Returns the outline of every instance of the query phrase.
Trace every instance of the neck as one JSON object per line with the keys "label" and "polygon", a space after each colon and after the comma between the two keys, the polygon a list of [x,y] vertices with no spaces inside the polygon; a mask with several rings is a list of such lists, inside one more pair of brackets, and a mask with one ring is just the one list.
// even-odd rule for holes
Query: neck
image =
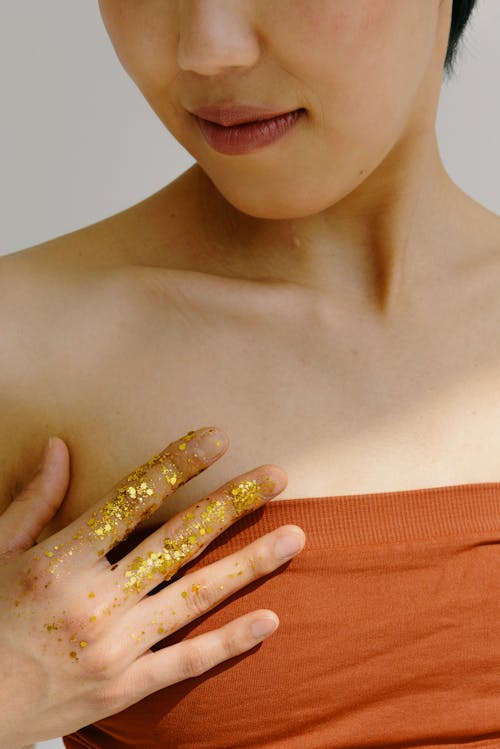
{"label": "neck", "polygon": [[213,271],[256,280],[274,280],[308,287],[354,305],[367,304],[383,315],[390,314],[437,271],[463,259],[460,248],[467,252],[467,242],[458,219],[477,205],[454,184],[444,169],[433,129],[431,134],[422,134],[419,138],[400,142],[379,167],[354,191],[320,213],[290,220],[256,218],[240,212],[221,195],[198,165],[194,166],[208,238],[213,252]]}

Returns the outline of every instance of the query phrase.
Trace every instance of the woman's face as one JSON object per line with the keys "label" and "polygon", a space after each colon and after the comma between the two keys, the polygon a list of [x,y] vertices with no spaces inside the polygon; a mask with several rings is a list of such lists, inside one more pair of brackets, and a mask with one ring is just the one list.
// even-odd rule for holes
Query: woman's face
{"label": "woman's face", "polygon": [[[309,215],[326,209],[357,188],[384,160],[396,144],[413,137],[433,123],[449,31],[451,0],[243,0],[99,0],[102,16],[120,61],[168,130],[192,155],[226,199],[242,212],[261,218],[289,218]],[[219,153],[206,142],[191,111],[199,106],[222,102],[260,105],[278,113],[303,108],[307,113],[283,139],[245,154],[229,155]]]}

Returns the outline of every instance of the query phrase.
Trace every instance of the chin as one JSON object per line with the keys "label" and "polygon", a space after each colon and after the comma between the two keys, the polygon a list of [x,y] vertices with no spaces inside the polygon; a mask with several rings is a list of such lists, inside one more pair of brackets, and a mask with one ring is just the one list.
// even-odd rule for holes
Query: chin
{"label": "chin", "polygon": [[340,199],[336,196],[323,196],[323,200],[312,201],[310,196],[300,201],[300,196],[294,195],[292,191],[278,194],[271,189],[258,195],[246,193],[245,195],[237,194],[233,191],[219,189],[216,185],[223,197],[238,211],[249,216],[260,219],[289,220],[299,219],[318,214],[335,204]]}

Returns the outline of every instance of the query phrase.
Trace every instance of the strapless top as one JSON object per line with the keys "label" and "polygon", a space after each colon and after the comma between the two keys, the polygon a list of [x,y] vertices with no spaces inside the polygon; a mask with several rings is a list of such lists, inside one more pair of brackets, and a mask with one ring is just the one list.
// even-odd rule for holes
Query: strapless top
{"label": "strapless top", "polygon": [[[64,737],[66,749],[399,749],[500,748],[500,482],[445,486],[393,492],[270,501],[226,530],[200,556],[183,567],[172,581],[234,552],[281,525],[292,523],[304,528],[307,543],[300,554],[274,572],[257,580],[155,646],[155,650],[219,627],[244,614],[263,608],[277,612],[281,623],[276,632],[254,648],[195,677],[162,689],[123,711]],[[135,533],[127,541],[132,549],[141,539]]]}

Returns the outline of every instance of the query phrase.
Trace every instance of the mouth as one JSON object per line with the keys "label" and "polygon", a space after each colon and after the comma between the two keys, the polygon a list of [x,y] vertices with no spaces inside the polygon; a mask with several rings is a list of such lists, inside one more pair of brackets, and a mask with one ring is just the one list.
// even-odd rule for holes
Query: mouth
{"label": "mouth", "polygon": [[271,111],[268,109],[247,105],[240,105],[236,106],[211,106],[201,107],[191,112],[194,115],[200,119],[215,125],[228,128],[241,125],[246,125],[264,122],[289,115],[295,112],[303,112],[303,109],[297,110],[289,110]]}
{"label": "mouth", "polygon": [[272,144],[280,140],[303,120],[306,113],[305,109],[294,110],[294,111],[257,120],[247,120],[242,123],[231,125],[223,125],[196,116],[200,131],[208,145],[216,151],[226,155],[243,155]]}

